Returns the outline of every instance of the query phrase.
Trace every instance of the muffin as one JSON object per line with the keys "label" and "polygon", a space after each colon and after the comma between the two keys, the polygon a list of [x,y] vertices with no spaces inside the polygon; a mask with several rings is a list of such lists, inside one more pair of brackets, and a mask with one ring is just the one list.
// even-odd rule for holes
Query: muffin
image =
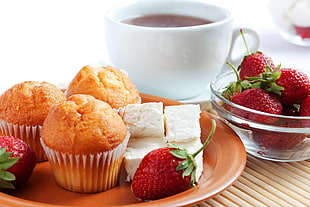
{"label": "muffin", "polygon": [[74,78],[69,85],[67,89],[67,97],[76,94],[86,94],[91,95],[98,99],[106,102],[111,105],[112,108],[117,109],[126,105],[136,103],[140,103],[141,98],[140,97],[139,92],[133,82],[129,79],[128,75],[121,71],[110,66],[104,67],[95,67],[85,66],[80,70]]}
{"label": "muffin", "polygon": [[41,142],[49,160],[56,182],[65,189],[76,192],[85,193],[92,193],[104,191],[113,187],[118,183],[124,152],[127,146],[129,135],[125,124],[119,115],[112,109],[110,105],[89,95],[81,94],[77,94],[71,96],[64,102],[54,106],[46,118],[43,125],[41,135]]}
{"label": "muffin", "polygon": [[26,81],[15,85],[3,93],[0,97],[0,124],[1,134],[4,135],[17,137],[22,139],[30,145],[35,152],[38,161],[43,161],[47,160],[46,156],[40,144],[40,132],[45,118],[52,107],[57,104],[66,100],[64,93],[54,85],[46,82]]}

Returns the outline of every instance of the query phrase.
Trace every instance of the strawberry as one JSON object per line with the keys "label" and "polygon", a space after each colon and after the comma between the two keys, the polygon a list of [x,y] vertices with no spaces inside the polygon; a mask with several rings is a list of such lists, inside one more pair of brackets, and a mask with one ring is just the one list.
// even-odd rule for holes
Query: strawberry
{"label": "strawberry", "polygon": [[260,131],[256,130],[258,131],[253,131],[253,139],[256,143],[258,146],[266,148],[264,149],[281,150],[288,150],[293,148],[297,146],[300,142],[306,138],[306,135],[300,134],[288,133],[270,132],[266,133],[266,131]]}
{"label": "strawberry", "polygon": [[299,36],[303,39],[310,38],[310,27],[303,27],[295,26],[295,30],[297,35]]}
{"label": "strawberry", "polygon": [[281,90],[280,101],[284,104],[300,104],[309,94],[310,96],[310,81],[306,74],[300,71],[294,69],[288,68],[282,68],[278,71],[282,73],[281,74],[279,78],[275,80],[275,83],[279,86],[284,88],[285,89]]}
{"label": "strawberry", "polygon": [[216,124],[214,120],[212,120],[212,128],[207,139],[201,148],[193,154],[188,154],[185,148],[180,148],[168,142],[169,147],[156,149],[148,153],[142,160],[133,178],[131,187],[133,192],[136,197],[142,200],[153,200],[162,198],[176,194],[187,190],[195,185],[196,164],[194,158],[198,154],[205,148],[210,141],[215,130]]}
{"label": "strawberry", "polygon": [[158,199],[179,193],[184,191],[190,188],[190,175],[183,177],[182,175],[183,171],[176,171],[176,167],[185,159],[177,158],[170,152],[177,149],[171,148],[160,148],[152,151],[144,157],[135,174],[132,183],[132,189],[135,196],[140,199],[145,200],[153,200]]}
{"label": "strawberry", "polygon": [[262,73],[266,72],[266,67],[268,66],[271,70],[275,69],[275,65],[273,63],[272,59],[261,52],[258,51],[254,53],[251,53],[249,49],[243,33],[240,29],[241,35],[242,37],[247,50],[248,55],[245,56],[242,61],[240,66],[238,67],[240,79],[243,80],[247,80],[246,76],[247,77],[256,77],[260,75]]}
{"label": "strawberry", "polygon": [[[251,88],[246,90],[245,90],[240,93],[238,93],[231,97],[231,102],[248,108],[267,113],[275,114],[280,115],[282,112],[282,105],[278,99],[272,94],[260,88]],[[276,119],[268,116],[264,116],[256,113],[257,112],[247,112],[241,109],[236,108],[231,106],[229,110],[233,113],[245,118],[248,119],[262,123],[272,123],[276,121]]]}
{"label": "strawberry", "polygon": [[7,188],[12,189],[25,183],[29,178],[32,173],[37,161],[35,154],[31,147],[27,143],[22,140],[18,138],[7,136],[1,136],[0,139],[0,188]]}
{"label": "strawberry", "polygon": [[305,116],[309,117],[309,120],[303,120],[302,124],[303,124],[304,127],[309,127],[310,129],[310,95],[306,97],[303,101],[300,106],[300,116]]}
{"label": "strawberry", "polygon": [[266,72],[266,68],[267,66],[271,68],[272,70],[275,69],[275,66],[272,61],[271,58],[267,57],[267,56],[260,52],[256,52],[256,53],[249,54],[248,56],[245,56],[239,67],[239,71],[240,77],[242,80],[247,80],[247,77],[256,77],[260,75],[262,73]]}
{"label": "strawberry", "polygon": [[310,118],[310,95],[306,97],[303,101],[300,106],[300,115],[303,116],[309,116]]}

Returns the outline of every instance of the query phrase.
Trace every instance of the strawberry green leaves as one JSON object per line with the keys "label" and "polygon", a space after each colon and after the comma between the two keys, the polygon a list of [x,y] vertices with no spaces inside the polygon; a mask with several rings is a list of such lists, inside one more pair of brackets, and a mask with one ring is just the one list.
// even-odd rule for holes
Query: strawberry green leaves
{"label": "strawberry green leaves", "polygon": [[176,145],[171,143],[167,143],[168,145],[169,146],[175,148],[175,150],[171,150],[170,153],[174,155],[176,157],[181,159],[185,159],[176,167],[176,171],[183,170],[182,176],[183,178],[187,176],[191,175],[190,182],[190,187],[191,187],[195,186],[196,174],[196,167],[197,167],[194,156],[190,154],[188,154],[187,150],[184,148],[179,147]]}
{"label": "strawberry green leaves", "polygon": [[284,90],[284,87],[280,86],[276,84],[276,80],[280,78],[282,72],[280,71],[279,70],[281,66],[282,65],[278,65],[275,70],[272,70],[269,65],[267,66],[266,67],[266,72],[262,73],[257,77],[246,77],[250,82],[251,83],[250,87],[253,88],[261,88],[276,95],[280,96],[282,91]]}
{"label": "strawberry green leaves", "polygon": [[14,175],[11,172],[5,171],[12,166],[18,161],[19,157],[9,157],[13,154],[10,152],[6,152],[6,147],[0,149],[0,188],[2,188],[15,189],[14,185],[8,181],[12,181],[16,179]]}
{"label": "strawberry green leaves", "polygon": [[222,93],[222,94],[226,99],[230,100],[230,98],[236,94],[241,92],[249,86],[249,82],[247,81],[243,81],[241,80],[238,72],[234,65],[233,65],[229,62],[226,63],[233,69],[233,70],[235,74],[237,80],[236,81],[229,84]]}
{"label": "strawberry green leaves", "polygon": [[190,183],[190,187],[191,187],[195,186],[196,174],[196,165],[195,158],[208,144],[211,140],[216,128],[216,124],[215,120],[211,120],[212,126],[211,130],[208,136],[208,137],[202,146],[194,153],[193,154],[189,154],[185,148],[178,147],[178,146],[172,143],[166,143],[171,147],[176,149],[169,152],[174,155],[176,157],[184,160],[176,167],[176,171],[183,170],[184,170],[182,174],[183,178],[187,176],[191,175]]}
{"label": "strawberry green leaves", "polygon": [[222,94],[226,99],[230,100],[232,96],[250,88],[260,88],[265,90],[277,96],[281,96],[281,94],[284,89],[284,87],[278,85],[276,82],[281,76],[282,72],[278,70],[280,70],[281,65],[279,65],[273,70],[268,64],[265,68],[265,72],[261,73],[257,76],[250,77],[246,76],[244,81],[241,79],[239,74],[235,66],[228,62],[227,64],[232,68],[236,76],[236,81],[229,84],[222,93]]}

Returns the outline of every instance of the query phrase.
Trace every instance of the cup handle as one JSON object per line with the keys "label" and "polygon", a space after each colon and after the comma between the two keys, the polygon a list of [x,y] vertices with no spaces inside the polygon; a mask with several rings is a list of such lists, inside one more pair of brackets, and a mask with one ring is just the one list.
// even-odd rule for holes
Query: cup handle
{"label": "cup handle", "polygon": [[[233,58],[232,56],[234,51],[236,48],[236,41],[241,34],[240,32],[240,28],[235,28],[233,32],[231,45],[227,60],[228,61],[234,65],[237,66],[241,63],[242,60],[245,55],[245,53]],[[249,49],[251,52],[255,52],[259,49],[260,43],[260,37],[258,33],[258,32],[253,29],[247,27],[243,27],[245,28],[242,28],[244,34],[246,34],[252,37],[252,40],[250,46],[249,44]],[[245,46],[243,51],[246,51]]]}

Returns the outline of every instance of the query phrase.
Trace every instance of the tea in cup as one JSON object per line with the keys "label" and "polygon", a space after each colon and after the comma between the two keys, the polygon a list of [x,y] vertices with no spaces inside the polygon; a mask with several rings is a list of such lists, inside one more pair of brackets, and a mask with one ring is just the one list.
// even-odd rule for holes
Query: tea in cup
{"label": "tea in cup", "polygon": [[[164,97],[177,100],[186,100],[201,94],[211,81],[219,72],[227,60],[233,61],[231,56],[235,41],[240,34],[239,28],[234,29],[233,18],[229,11],[221,7],[200,1],[192,0],[152,0],[142,1],[137,0],[117,4],[108,9],[105,13],[105,32],[107,51],[110,59],[109,64],[120,69],[126,70],[140,92]],[[253,30],[249,28],[243,28],[244,32],[252,36],[253,42],[251,50],[256,51],[259,46],[259,35]]]}

